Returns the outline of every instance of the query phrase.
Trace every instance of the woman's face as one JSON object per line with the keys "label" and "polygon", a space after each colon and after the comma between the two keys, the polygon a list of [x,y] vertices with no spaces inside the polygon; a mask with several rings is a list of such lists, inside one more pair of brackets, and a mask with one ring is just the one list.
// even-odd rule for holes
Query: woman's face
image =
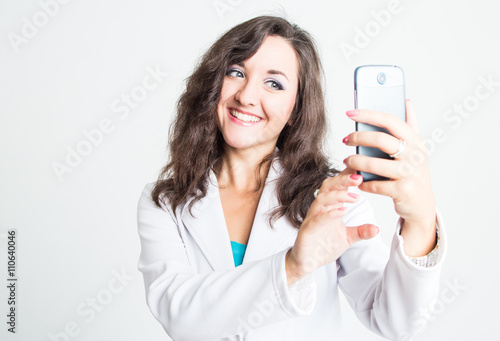
{"label": "woman's face", "polygon": [[280,133],[289,119],[294,106],[298,87],[298,62],[295,51],[287,41],[280,37],[274,36],[267,36],[258,51],[250,58],[239,64],[231,65],[227,71],[223,83],[220,100],[218,106],[218,118],[219,128],[227,145],[236,149],[263,148],[269,152],[273,151]]}

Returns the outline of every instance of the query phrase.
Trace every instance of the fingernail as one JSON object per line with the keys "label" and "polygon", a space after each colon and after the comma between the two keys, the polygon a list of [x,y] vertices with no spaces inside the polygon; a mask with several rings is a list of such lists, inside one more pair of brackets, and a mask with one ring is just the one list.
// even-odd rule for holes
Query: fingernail
{"label": "fingernail", "polygon": [[354,180],[358,180],[363,177],[359,174],[353,174],[349,176],[351,177],[350,178]]}
{"label": "fingernail", "polygon": [[344,164],[346,164],[346,162],[347,158],[346,157],[343,161]]}
{"label": "fingernail", "polygon": [[342,141],[344,144],[347,144],[349,140],[349,135],[345,137],[344,137]]}
{"label": "fingernail", "polygon": [[359,198],[360,195],[356,193],[347,192],[349,193],[347,194],[351,197],[356,199]]}
{"label": "fingernail", "polygon": [[359,114],[359,111],[357,110],[349,110],[351,111],[347,111],[346,114],[349,117],[353,117]]}
{"label": "fingernail", "polygon": [[348,208],[346,207],[344,207],[344,206],[337,209],[340,211],[344,211]]}

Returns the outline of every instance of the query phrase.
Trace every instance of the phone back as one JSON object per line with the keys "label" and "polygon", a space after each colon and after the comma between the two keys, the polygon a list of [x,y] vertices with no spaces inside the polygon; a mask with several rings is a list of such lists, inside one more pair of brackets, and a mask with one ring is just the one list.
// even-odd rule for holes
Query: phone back
{"label": "phone back", "polygon": [[[355,73],[355,107],[358,109],[365,109],[390,113],[395,115],[406,122],[405,99],[405,86],[403,70],[399,66],[383,65],[368,65],[356,68]],[[377,148],[357,146],[357,154],[380,158],[391,159],[391,157]],[[386,129],[363,123],[356,123],[356,131],[379,131],[389,133]],[[363,172],[359,172],[363,177],[364,181],[379,180],[386,180],[388,179],[374,174]]]}

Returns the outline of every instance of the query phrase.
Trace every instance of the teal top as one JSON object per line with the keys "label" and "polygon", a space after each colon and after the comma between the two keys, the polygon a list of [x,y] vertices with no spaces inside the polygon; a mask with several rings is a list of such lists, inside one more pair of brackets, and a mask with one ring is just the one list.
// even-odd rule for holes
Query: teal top
{"label": "teal top", "polygon": [[242,264],[247,245],[243,244],[237,242],[231,241],[231,245],[233,256],[234,262],[236,267]]}

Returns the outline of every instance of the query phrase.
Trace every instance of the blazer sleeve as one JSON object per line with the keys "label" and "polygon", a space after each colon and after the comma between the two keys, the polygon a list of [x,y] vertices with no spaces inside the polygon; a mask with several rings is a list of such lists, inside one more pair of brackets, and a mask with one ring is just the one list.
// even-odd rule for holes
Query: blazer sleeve
{"label": "blazer sleeve", "polygon": [[[422,309],[428,309],[438,294],[441,267],[446,253],[447,245],[445,228],[439,211],[437,221],[440,236],[439,255],[437,265],[430,267],[422,267],[415,264],[405,255],[403,247],[404,240],[399,234],[401,226],[399,220],[389,251],[379,236],[372,239],[359,242],[355,244],[339,258],[339,285],[360,321],[372,331],[386,338],[400,340],[407,340],[422,327],[415,318]],[[354,226],[369,223],[374,223],[375,219],[370,205],[366,201],[356,207],[358,211],[345,225]]]}
{"label": "blazer sleeve", "polygon": [[196,273],[188,260],[184,244],[172,212],[168,207],[160,208],[155,205],[151,197],[152,184],[148,184],[144,189],[138,203],[137,219],[141,246],[138,268],[143,273],[147,303],[152,313],[172,338],[177,341],[190,340],[210,340],[246,332],[252,329],[293,317],[309,314],[315,304],[310,301],[305,308],[296,305],[293,296],[289,291],[286,280],[285,261],[286,250],[264,259],[239,266],[231,270]]}

